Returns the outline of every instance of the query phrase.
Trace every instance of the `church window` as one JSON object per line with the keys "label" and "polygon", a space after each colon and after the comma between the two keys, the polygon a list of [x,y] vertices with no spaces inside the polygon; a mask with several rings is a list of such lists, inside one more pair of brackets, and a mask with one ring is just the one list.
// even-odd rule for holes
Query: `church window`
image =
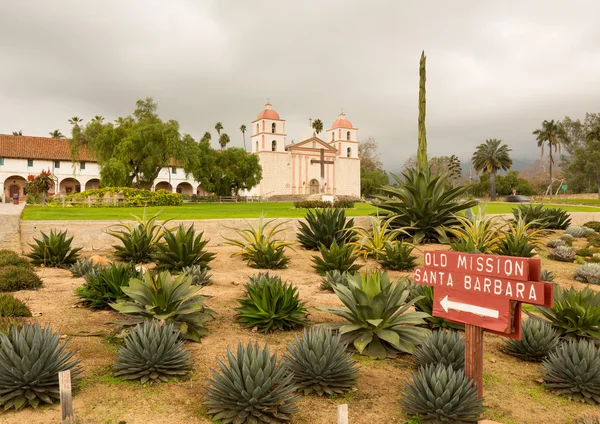
{"label": "church window", "polygon": [[331,141],[334,141],[335,139],[335,135],[333,131],[332,133],[332,137]]}
{"label": "church window", "polygon": [[347,140],[350,140],[351,134],[349,130],[347,133]]}
{"label": "church window", "polygon": [[312,147],[313,149],[316,148],[316,143],[314,140],[312,143]]}
{"label": "church window", "polygon": [[259,143],[260,142],[256,141],[256,151],[260,150],[259,149]]}
{"label": "church window", "polygon": [[259,133],[259,125],[257,122],[256,127],[256,133]]}
{"label": "church window", "polygon": [[347,149],[347,157],[351,157],[351,149],[349,146]]}
{"label": "church window", "polygon": [[276,131],[276,123],[272,123],[271,127],[272,133],[275,133]]}
{"label": "church window", "polygon": [[276,140],[273,140],[272,143],[272,151],[276,151],[277,149],[277,144]]}

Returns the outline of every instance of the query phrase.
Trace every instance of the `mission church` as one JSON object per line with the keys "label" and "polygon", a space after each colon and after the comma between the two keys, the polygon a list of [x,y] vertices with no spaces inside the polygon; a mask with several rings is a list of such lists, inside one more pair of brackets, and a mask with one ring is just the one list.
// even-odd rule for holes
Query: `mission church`
{"label": "mission church", "polygon": [[325,140],[321,139],[312,129],[299,143],[287,143],[286,123],[267,101],[264,109],[252,123],[252,154],[256,154],[259,158],[262,169],[262,179],[258,185],[249,191],[250,195],[260,196],[264,198],[281,197],[306,197],[319,199],[324,195],[346,198],[360,198],[360,159],[358,155],[358,128],[354,128],[343,112],[325,132]]}

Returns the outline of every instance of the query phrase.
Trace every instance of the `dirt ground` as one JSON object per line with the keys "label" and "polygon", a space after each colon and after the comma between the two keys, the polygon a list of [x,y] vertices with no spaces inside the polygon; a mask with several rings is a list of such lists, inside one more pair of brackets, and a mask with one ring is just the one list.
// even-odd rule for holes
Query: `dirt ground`
{"label": "dirt ground", "polygon": [[[211,263],[213,283],[202,290],[211,297],[206,304],[216,312],[216,319],[208,324],[211,333],[198,344],[187,342],[194,364],[194,372],[190,380],[165,384],[144,386],[134,383],[126,383],[112,377],[109,370],[119,347],[103,334],[113,333],[119,327],[111,323],[120,316],[110,311],[93,312],[78,305],[73,292],[82,282],[82,278],[72,278],[67,270],[37,269],[45,284],[39,291],[17,292],[16,296],[27,302],[37,320],[61,331],[83,366],[83,380],[74,394],[74,410],[84,423],[173,424],[210,423],[202,406],[206,378],[228,347],[235,348],[237,341],[267,343],[281,355],[294,333],[290,332],[263,335],[246,330],[234,322],[234,309],[237,305],[236,299],[242,296],[247,278],[258,271],[249,267],[239,258],[231,258],[233,247],[215,247],[216,259]],[[562,424],[574,422],[575,418],[585,413],[600,413],[600,409],[568,401],[545,391],[540,383],[541,365],[522,362],[501,352],[502,341],[500,337],[486,334],[484,363],[485,418],[505,423],[522,424]],[[406,419],[401,412],[397,400],[401,397],[404,384],[414,369],[414,359],[406,354],[393,360],[377,361],[356,355],[360,369],[357,390],[335,398],[303,396],[297,404],[298,410],[291,423],[316,424],[330,424],[336,421],[337,404],[348,403],[351,424],[405,423]],[[333,315],[318,311],[314,307],[340,304],[335,295],[319,288],[320,277],[311,268],[310,253],[295,245],[296,250],[288,252],[292,259],[288,269],[274,272],[298,287],[301,299],[306,302],[310,312],[309,320],[313,324],[338,320]],[[56,404],[48,407],[0,414],[0,422],[6,424],[43,424],[59,422],[60,407]],[[570,278],[577,266],[548,260],[542,251],[542,266],[557,274],[557,282],[564,286],[584,287]],[[410,273],[390,272],[390,276],[396,278]],[[376,262],[369,262],[364,268],[377,268]],[[428,246],[427,248],[447,248],[443,246]]]}

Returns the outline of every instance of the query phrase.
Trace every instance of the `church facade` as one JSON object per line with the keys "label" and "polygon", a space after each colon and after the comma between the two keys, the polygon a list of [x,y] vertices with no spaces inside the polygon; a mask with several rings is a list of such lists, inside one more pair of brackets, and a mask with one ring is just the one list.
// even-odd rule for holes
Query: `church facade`
{"label": "church facade", "polygon": [[273,196],[290,196],[318,198],[323,195],[330,195],[346,198],[360,198],[360,159],[358,155],[358,128],[354,128],[351,122],[341,113],[338,118],[326,132],[323,140],[312,131],[298,143],[287,143],[286,123],[268,102],[251,125],[251,153],[258,155],[262,169],[262,181],[248,193],[268,199]]}

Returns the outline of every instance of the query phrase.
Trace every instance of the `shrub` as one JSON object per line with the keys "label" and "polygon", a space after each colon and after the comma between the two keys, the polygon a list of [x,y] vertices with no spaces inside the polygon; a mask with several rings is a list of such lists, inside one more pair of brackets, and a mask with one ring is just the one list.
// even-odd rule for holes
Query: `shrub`
{"label": "shrub", "polygon": [[182,273],[186,274],[192,278],[192,285],[204,286],[211,284],[212,275],[208,274],[208,268],[204,268],[198,265],[194,265],[192,266],[183,268]]}
{"label": "shrub", "polygon": [[0,317],[30,317],[31,313],[30,309],[20,300],[16,298],[12,295],[7,293],[0,293]]}
{"label": "shrub", "polygon": [[274,424],[288,422],[292,413],[296,412],[296,408],[293,404],[299,399],[294,393],[297,387],[291,382],[293,377],[282,364],[277,362],[276,354],[270,355],[267,345],[262,350],[257,344],[253,345],[249,343],[246,348],[239,342],[236,355],[227,349],[227,361],[218,360],[221,373],[211,369],[212,378],[209,377],[205,404],[208,408],[208,413],[214,422],[242,424]]}
{"label": "shrub", "polygon": [[411,271],[416,265],[417,256],[411,255],[415,247],[410,244],[399,241],[392,243],[386,243],[383,254],[379,257],[378,262],[386,269],[398,271]]}
{"label": "shrub", "polygon": [[78,260],[70,267],[70,271],[74,277],[82,277],[92,271],[97,271],[100,266],[91,261],[87,258],[83,258],[85,259]]}
{"label": "shrub", "polygon": [[147,320],[128,333],[124,340],[124,345],[119,350],[116,364],[113,365],[114,375],[129,380],[138,380],[143,384],[150,382],[166,382],[170,379],[186,376],[192,369],[192,364],[189,352],[183,348],[183,341],[178,340],[179,332],[174,331],[173,324],[165,324],[157,320]]}
{"label": "shrub", "polygon": [[417,299],[406,301],[410,291],[397,281],[391,282],[386,273],[374,273],[358,274],[348,278],[348,286],[340,285],[333,286],[333,290],[344,305],[344,308],[317,308],[348,320],[351,324],[334,324],[342,336],[342,341],[360,353],[375,359],[384,359],[388,357],[395,357],[399,352],[406,353],[413,353],[416,344],[420,344],[430,334],[427,329],[409,326],[424,324],[427,313],[408,311]]}
{"label": "shrub", "polygon": [[166,230],[165,225],[169,220],[164,221],[163,224],[157,224],[157,219],[160,213],[156,213],[147,220],[145,208],[142,217],[135,216],[135,224],[122,223],[117,226],[123,230],[118,231],[110,231],[106,233],[120,240],[123,245],[113,245],[117,257],[126,262],[143,263],[150,262],[157,249],[157,244]]}
{"label": "shrub", "polygon": [[154,318],[173,324],[183,338],[198,342],[208,331],[203,324],[212,318],[212,311],[204,307],[204,297],[198,294],[202,286],[192,286],[192,278],[186,275],[181,275],[173,280],[169,272],[164,271],[155,276],[148,272],[144,274],[143,279],[131,279],[128,287],[122,287],[123,292],[132,300],[123,300],[110,304],[115,310],[135,319],[141,320]]}
{"label": "shrub", "polygon": [[168,230],[164,231],[162,241],[156,245],[157,250],[153,257],[157,264],[157,269],[162,270],[179,271],[186,267],[197,265],[206,268],[209,262],[213,260],[215,255],[204,250],[208,240],[202,240],[203,232],[201,232],[196,235],[193,223],[186,231],[181,223],[175,233]]}
{"label": "shrub", "polygon": [[553,272],[546,269],[541,270],[540,281],[551,282],[553,282],[555,278],[555,276]]}
{"label": "shrub", "polygon": [[503,348],[504,352],[524,360],[536,362],[541,361],[559,345],[560,338],[557,332],[548,324],[540,319],[532,318],[522,322],[522,336],[521,340],[505,339],[505,344]]}
{"label": "shrub", "polygon": [[585,283],[592,284],[600,284],[600,264],[596,263],[586,263],[576,270],[574,278],[578,281]]}
{"label": "shrub", "polygon": [[544,207],[544,205],[530,205],[519,205],[518,208],[513,209],[512,212],[515,218],[522,217],[526,223],[531,225],[531,228],[536,228],[544,230],[564,230],[570,225],[571,219],[568,213],[562,208],[556,208]]}
{"label": "shrub", "polygon": [[568,234],[563,234],[562,236],[561,234],[560,240],[561,240],[565,242],[567,246],[572,246],[573,240],[574,242],[574,238],[572,235]]}
{"label": "shrub", "polygon": [[29,263],[25,258],[21,257],[18,253],[11,250],[3,249],[0,252],[0,267],[9,266],[31,267]]}
{"label": "shrub", "polygon": [[560,246],[550,251],[547,258],[554,260],[564,262],[573,262],[576,256],[575,251],[570,247]]}
{"label": "shrub", "polygon": [[428,326],[433,329],[442,328],[461,330],[465,329],[463,325],[454,323],[446,320],[440,317],[436,317],[432,315],[433,311],[433,287],[417,284],[416,285],[411,283],[409,286],[410,292],[408,300],[416,299],[415,308],[418,311],[423,312],[429,315],[426,319]]}
{"label": "shrub", "polygon": [[405,384],[404,398],[399,401],[405,413],[411,416],[417,415],[420,419],[425,421],[434,420],[457,423],[462,422],[479,422],[480,415],[484,412],[483,399],[478,396],[478,389],[474,384],[465,374],[463,370],[456,370],[451,366],[447,367],[441,364],[436,365],[432,364],[420,368],[417,372],[412,374],[412,380]]}
{"label": "shrub", "polygon": [[32,249],[31,253],[26,254],[34,265],[39,265],[53,267],[66,267],[76,262],[78,258],[78,253],[82,248],[71,248],[73,237],[67,238],[67,231],[57,233],[52,229],[49,236],[42,232],[41,235],[41,240],[34,238],[35,244],[28,244]]}
{"label": "shrub", "polygon": [[281,269],[286,267],[290,257],[285,256],[285,247],[293,243],[276,239],[277,234],[281,233],[286,228],[279,228],[285,223],[281,222],[273,225],[271,229],[267,231],[267,227],[276,220],[270,220],[264,223],[264,218],[261,214],[258,224],[256,228],[251,225],[249,229],[234,229],[242,239],[236,240],[227,238],[225,244],[227,244],[239,247],[241,250],[235,253],[234,256],[239,256],[248,261],[248,265],[255,268],[270,269]]}
{"label": "shrub", "polygon": [[300,302],[297,289],[289,283],[285,283],[277,276],[260,273],[256,276],[251,278],[249,284],[246,285],[247,296],[238,300],[241,305],[236,309],[237,313],[237,320],[247,328],[257,328],[265,333],[274,330],[288,330],[306,325],[306,313],[305,302]]}
{"label": "shrub", "polygon": [[344,393],[352,389],[356,382],[357,375],[356,362],[351,360],[352,354],[345,352],[347,346],[341,342],[340,334],[333,335],[331,329],[320,327],[313,327],[309,332],[304,328],[302,340],[296,335],[294,340],[288,344],[287,351],[284,360],[289,370],[293,375],[292,382],[297,386],[297,390],[302,392],[306,395],[314,393],[320,396],[325,394],[332,395]]}
{"label": "shrub", "polygon": [[585,227],[590,228],[597,232],[600,232],[600,221],[589,221],[582,225]]}
{"label": "shrub", "polygon": [[397,217],[393,222],[395,227],[406,228],[412,237],[415,244],[424,241],[431,241],[444,242],[447,238],[447,229],[457,226],[459,222],[456,217],[460,211],[471,208],[477,205],[476,200],[461,201],[469,187],[465,186],[449,188],[448,180],[449,174],[433,176],[428,172],[421,172],[410,168],[404,174],[404,180],[392,174],[396,182],[396,186],[385,186],[381,188],[381,194],[375,196],[378,200],[377,206],[382,209],[385,216],[392,217]]}
{"label": "shrub", "polygon": [[29,268],[25,268],[18,266],[8,266],[4,267],[0,267],[0,292],[7,292],[23,290],[34,290],[40,288],[42,284],[42,280],[38,276],[35,271]]}
{"label": "shrub", "polygon": [[129,281],[133,278],[142,278],[142,273],[137,270],[133,264],[126,265],[120,264],[111,264],[111,265],[91,271],[84,276],[85,283],[75,290],[76,295],[80,297],[84,303],[94,309],[108,307],[110,304],[127,298],[127,295],[123,292],[123,288],[129,286]]}
{"label": "shrub", "polygon": [[587,414],[578,418],[575,422],[575,424],[600,424],[600,416],[598,415],[591,415]]}
{"label": "shrub", "polygon": [[415,357],[417,366],[421,367],[431,364],[435,365],[440,364],[447,366],[452,366],[455,370],[464,369],[465,355],[465,341],[457,331],[452,331],[441,330],[433,332],[426,341],[415,349]]}
{"label": "shrub", "polygon": [[582,238],[588,236],[586,235],[592,233],[596,232],[592,229],[587,227],[581,226],[570,226],[565,230],[565,234],[569,234],[575,238]]}
{"label": "shrub", "polygon": [[540,306],[534,306],[553,326],[557,330],[561,336],[596,339],[600,339],[600,292],[596,292],[587,286],[582,290],[578,290],[572,287],[564,290],[555,283],[554,290],[554,302],[552,308]]}
{"label": "shrub", "polygon": [[321,288],[324,290],[328,290],[333,292],[333,286],[338,284],[347,285],[347,279],[351,274],[345,271],[340,273],[337,269],[333,271],[326,272],[322,278],[321,283]]}
{"label": "shrub", "polygon": [[5,334],[7,335],[11,333],[13,326],[18,330],[22,329],[24,322],[21,318],[11,317],[0,317],[0,335]]}
{"label": "shrub", "polygon": [[334,242],[342,244],[351,240],[353,236],[354,219],[346,220],[345,211],[342,209],[319,209],[306,211],[305,221],[299,221],[299,231],[296,238],[303,248],[311,250],[317,250],[321,244],[325,245],[328,249]]}
{"label": "shrub", "polygon": [[593,256],[594,252],[590,247],[586,247],[576,250],[576,255],[578,256],[585,257],[589,257]]}
{"label": "shrub", "polygon": [[298,201],[294,202],[295,208],[316,209],[334,208],[337,209],[349,209],[354,208],[354,203],[356,202],[345,200],[338,200],[334,202],[315,200],[306,200],[304,201]]}
{"label": "shrub", "polygon": [[391,221],[395,218],[387,219],[380,219],[377,217],[370,217],[371,223],[371,228],[364,228],[360,226],[355,226],[346,231],[354,232],[353,240],[348,242],[348,244],[354,246],[357,254],[363,256],[365,260],[370,257],[377,259],[381,257],[385,252],[385,248],[386,244],[394,242],[400,234],[408,234],[401,228],[391,229]]}
{"label": "shrub", "polygon": [[553,249],[554,248],[560,247],[563,246],[567,246],[567,244],[564,240],[560,239],[554,239],[556,240],[551,240],[546,243],[546,246]]}
{"label": "shrub", "polygon": [[491,253],[499,244],[503,234],[502,227],[499,223],[501,218],[494,216],[487,217],[483,209],[479,209],[476,215],[471,217],[458,215],[456,218],[459,224],[454,228],[449,228],[448,231],[453,237],[451,242],[452,250],[461,252],[480,253]]}
{"label": "shrub", "polygon": [[522,217],[518,217],[517,219],[509,221],[503,237],[501,239],[494,253],[505,256],[524,257],[530,258],[536,255],[535,249],[540,245],[540,239],[542,235],[541,231],[532,228],[532,223],[526,223]]}
{"label": "shrub", "polygon": [[595,247],[597,248],[600,247],[600,234],[595,232],[589,232],[586,237],[589,243],[590,244]]}
{"label": "shrub", "polygon": [[325,245],[321,245],[319,249],[321,257],[314,255],[311,258],[314,268],[318,274],[323,275],[327,272],[334,271],[354,273],[362,266],[354,263],[358,257],[354,252],[354,247],[346,244],[337,245],[337,242],[333,242],[330,248],[326,247]]}
{"label": "shrub", "polygon": [[[116,206],[121,207],[125,206],[130,207],[161,206],[179,206],[183,204],[183,198],[181,194],[170,192],[166,190],[161,190],[153,191],[141,189],[124,187],[107,187],[105,188],[93,189],[71,194],[65,197],[65,203],[74,206],[81,206],[88,207],[87,200],[88,196],[94,199],[102,199],[105,201],[96,201],[91,204],[95,207],[112,207]],[[115,194],[119,199],[115,205],[114,198]]]}
{"label": "shrub", "polygon": [[593,341],[583,340],[572,340],[562,344],[543,362],[544,370],[543,382],[546,387],[551,390],[572,400],[584,402],[594,405],[600,404],[600,353]]}
{"label": "shrub", "polygon": [[70,370],[72,384],[77,384],[81,370],[79,366],[79,361],[72,360],[74,353],[66,350],[68,341],[59,347],[59,333],[53,334],[50,326],[42,330],[37,323],[33,326],[26,324],[21,329],[13,326],[9,335],[0,334],[0,394],[0,407],[5,410],[14,409],[19,410],[27,406],[37,407],[41,404],[50,404],[59,400],[59,391],[58,372]]}

